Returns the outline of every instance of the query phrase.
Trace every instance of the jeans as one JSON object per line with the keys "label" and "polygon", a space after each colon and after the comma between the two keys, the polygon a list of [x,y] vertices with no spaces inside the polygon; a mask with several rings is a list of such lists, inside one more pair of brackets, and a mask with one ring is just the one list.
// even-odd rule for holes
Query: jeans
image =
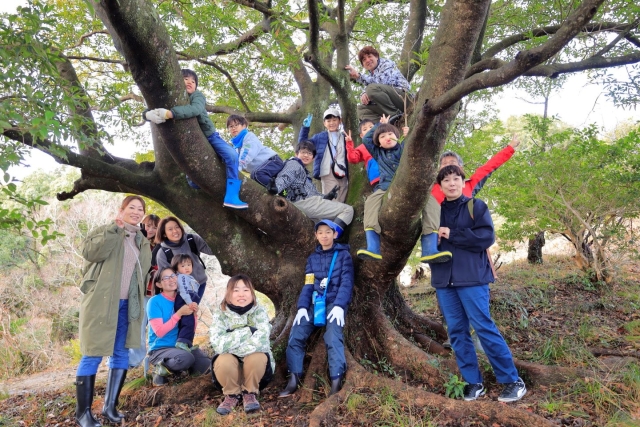
{"label": "jeans", "polygon": [[132,368],[138,367],[143,361],[146,355],[147,351],[146,342],[147,344],[147,327],[148,319],[146,311],[146,307],[150,297],[145,296],[145,302],[144,307],[145,307],[143,319],[141,327],[141,347],[134,349],[129,349],[129,367]]}
{"label": "jeans", "polygon": [[[306,341],[313,331],[317,328],[313,323],[313,313],[312,310],[309,314],[310,321],[302,318],[299,324],[294,325],[291,330],[286,353],[288,370],[293,374],[301,375],[303,371],[303,361],[305,354]],[[346,372],[347,368],[343,339],[343,327],[338,326],[336,321],[327,322],[325,329],[324,339],[327,350],[330,378],[335,379]],[[334,305],[329,305],[325,310],[329,314]]]}
{"label": "jeans", "polygon": [[221,138],[218,132],[213,132],[207,139],[215,151],[222,159],[226,167],[226,175],[227,179],[238,179],[238,168],[239,164],[238,155],[231,145],[228,144],[225,140]]}
{"label": "jeans", "polygon": [[[185,315],[181,317],[178,323],[179,330],[178,335],[177,342],[185,343],[190,346],[192,345],[195,334],[196,322],[196,314],[194,313],[189,315]],[[187,304],[179,293],[175,298],[174,309],[176,313],[182,306]],[[200,305],[201,297],[196,292],[190,291],[189,295],[192,301]]]}
{"label": "jeans", "polygon": [[[110,356],[108,364],[110,369],[128,369],[129,365],[129,354],[128,350],[125,346],[128,328],[128,300],[120,300],[119,304],[118,319],[114,344],[113,354]],[[78,366],[76,376],[86,376],[95,375],[102,360],[103,356],[87,356],[83,355]]]}
{"label": "jeans", "polygon": [[498,330],[489,313],[489,286],[487,284],[477,286],[436,288],[437,295],[443,314],[448,325],[448,332],[458,367],[464,380],[469,384],[483,383],[482,375],[479,368],[476,351],[471,337],[469,325],[473,326],[492,367],[497,380],[503,384],[515,382],[518,378],[518,373],[514,363],[512,355],[504,339]]}
{"label": "jeans", "polygon": [[284,163],[280,157],[276,155],[270,158],[263,163],[251,173],[251,178],[263,186],[267,187],[272,177],[274,177],[284,168]]}

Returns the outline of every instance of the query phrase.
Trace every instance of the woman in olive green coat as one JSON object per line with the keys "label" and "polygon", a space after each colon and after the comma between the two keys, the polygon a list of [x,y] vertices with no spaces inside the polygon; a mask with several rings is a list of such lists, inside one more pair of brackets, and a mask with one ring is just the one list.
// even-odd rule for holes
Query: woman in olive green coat
{"label": "woman in olive green coat", "polygon": [[97,228],[89,232],[83,243],[82,255],[85,260],[83,270],[84,276],[80,286],[82,297],[79,322],[80,346],[83,355],[77,370],[76,387],[77,402],[75,422],[82,427],[97,427],[102,426],[91,412],[96,373],[104,355],[109,357],[109,371],[102,414],[111,422],[120,423],[125,416],[116,410],[119,395],[125,380],[128,367],[128,349],[141,346],[140,328],[144,315],[144,291],[151,260],[151,254],[149,242],[140,231],[139,224],[145,214],[145,202],[140,196],[126,196],[114,222]]}

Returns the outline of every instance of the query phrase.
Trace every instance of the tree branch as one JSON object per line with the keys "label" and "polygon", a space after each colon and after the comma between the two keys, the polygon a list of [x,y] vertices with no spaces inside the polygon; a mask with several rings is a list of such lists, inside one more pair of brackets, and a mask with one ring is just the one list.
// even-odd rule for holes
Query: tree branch
{"label": "tree branch", "polygon": [[637,18],[622,32],[613,40],[610,43],[592,56],[598,57],[596,56],[602,56],[607,53],[621,40],[627,37],[632,30],[638,27],[638,23],[640,22],[640,18]]}
{"label": "tree branch", "polygon": [[357,22],[359,17],[363,15],[365,11],[369,8],[380,4],[393,3],[399,2],[396,0],[362,0],[353,8],[346,20],[346,28],[348,33],[351,34]]}
{"label": "tree branch", "polygon": [[101,58],[89,56],[82,56],[71,55],[67,56],[68,59],[81,60],[87,60],[96,62],[109,63],[122,65],[123,67],[126,66],[126,61],[113,59]]}
{"label": "tree branch", "polygon": [[[562,28],[564,24],[561,25],[549,26],[533,29],[529,31],[510,36],[488,48],[482,56],[482,59],[486,59],[492,57],[511,46],[524,41],[539,37],[543,37],[555,34]],[[602,22],[600,23],[587,23],[581,28],[580,32],[589,33],[608,31],[618,32],[626,28],[631,24],[627,23],[607,22]]]}
{"label": "tree branch", "polygon": [[519,52],[513,60],[497,69],[480,75],[477,74],[463,81],[442,95],[425,103],[423,107],[425,114],[434,115],[442,112],[470,93],[478,90],[501,85],[511,82],[534,67],[544,62],[556,54],[568,43],[574,38],[595,14],[604,0],[585,0],[567,19],[550,39],[544,43],[531,49]]}
{"label": "tree branch", "polygon": [[80,152],[85,155],[95,158],[101,158],[100,151],[104,151],[104,147],[99,139],[98,130],[92,111],[90,104],[90,98],[83,87],[71,62],[68,58],[61,54],[55,62],[55,65],[60,77],[66,81],[69,87],[63,88],[76,95],[73,107],[70,107],[70,114],[82,117],[82,123],[81,128],[82,134],[86,137],[88,144],[84,146],[84,142],[80,143]]}
{"label": "tree branch", "polygon": [[424,31],[427,15],[427,5],[425,0],[411,0],[409,18],[398,65],[402,74],[410,81],[415,73],[420,67],[418,61],[420,57],[419,53],[421,49]]}
{"label": "tree branch", "polygon": [[288,113],[266,112],[251,112],[245,113],[230,107],[218,105],[211,105],[207,104],[206,108],[209,113],[220,114],[234,114],[243,116],[249,121],[253,122],[270,123],[293,123],[293,114]]}
{"label": "tree branch", "polygon": [[42,140],[34,140],[31,134],[21,132],[14,129],[8,129],[3,132],[4,136],[25,145],[39,150],[51,156],[57,163],[72,166],[85,170],[90,170],[92,175],[99,177],[118,181],[131,188],[135,188],[140,185],[140,181],[144,178],[139,174],[135,172],[141,172],[141,165],[132,160],[128,159],[117,158],[107,154],[100,159],[95,158],[80,154],[75,153],[66,147],[55,144],[48,139]]}
{"label": "tree branch", "polygon": [[[535,77],[544,77],[555,78],[562,74],[565,74],[593,69],[608,68],[612,67],[632,64],[640,62],[640,51],[635,53],[618,57],[591,57],[581,61],[570,63],[560,63],[545,65],[538,65],[521,74],[522,76]],[[497,70],[509,63],[496,58],[490,58],[481,61],[475,64],[467,70],[466,76],[467,78],[486,70]]]}
{"label": "tree branch", "polygon": [[88,32],[82,35],[81,36],[75,44],[67,48],[68,49],[79,47],[83,44],[86,39],[93,36],[94,35],[98,34],[102,34],[109,35],[108,31],[104,30],[98,30],[94,31]]}

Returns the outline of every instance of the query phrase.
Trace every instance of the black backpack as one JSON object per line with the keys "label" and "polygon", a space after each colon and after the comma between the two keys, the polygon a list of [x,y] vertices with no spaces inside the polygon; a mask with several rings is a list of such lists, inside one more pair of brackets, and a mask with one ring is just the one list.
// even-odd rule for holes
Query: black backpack
{"label": "black backpack", "polygon": [[[187,234],[187,240],[189,244],[191,251],[198,259],[201,263],[204,269],[206,270],[206,266],[200,256],[200,252],[197,247],[194,238],[192,234]],[[168,263],[171,264],[173,256],[173,252],[171,248],[161,247],[161,249],[165,254]]]}

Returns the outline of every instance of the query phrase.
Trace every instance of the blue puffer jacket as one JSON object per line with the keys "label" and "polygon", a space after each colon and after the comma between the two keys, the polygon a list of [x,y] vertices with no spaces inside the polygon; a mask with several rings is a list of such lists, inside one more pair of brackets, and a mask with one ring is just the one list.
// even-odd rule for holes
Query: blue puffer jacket
{"label": "blue puffer jacket", "polygon": [[[298,142],[309,140],[314,143],[316,150],[316,155],[314,159],[313,170],[313,177],[316,179],[320,179],[320,169],[326,148],[329,143],[329,134],[327,130],[316,134],[313,137],[309,138],[309,134],[310,128],[303,126],[300,131]],[[347,179],[349,174],[348,169],[348,163],[345,158],[346,165],[347,170],[345,171]],[[346,144],[345,146],[345,157],[346,155]]]}
{"label": "blue puffer jacket", "polygon": [[387,149],[378,146],[373,143],[373,136],[379,124],[376,124],[373,128],[369,130],[363,138],[363,143],[373,158],[377,162],[379,170],[379,182],[374,187],[374,191],[379,189],[386,191],[389,187],[398,169],[403,152],[404,146],[403,142],[398,142],[393,148]]}
{"label": "blue puffer jacket", "polygon": [[354,281],[354,271],[352,258],[349,252],[350,246],[345,244],[335,243],[331,249],[323,250],[319,244],[313,253],[308,257],[305,273],[314,275],[314,284],[305,284],[298,300],[297,309],[305,308],[310,312],[312,305],[312,295],[314,290],[322,293],[320,282],[327,277],[334,252],[338,252],[329,284],[329,290],[326,300],[326,306],[333,304],[342,307],[346,312],[347,307],[351,300]]}
{"label": "blue puffer jacket", "polygon": [[440,251],[451,251],[453,260],[445,263],[431,264],[432,286],[436,288],[451,286],[471,286],[484,285],[494,281],[494,278],[486,250],[495,242],[495,235],[491,216],[486,204],[482,200],[474,199],[473,206],[474,219],[471,218],[468,205],[470,198],[463,195],[454,201],[444,201],[441,206],[441,215],[440,226],[450,228],[449,238],[442,238],[439,247]]}

